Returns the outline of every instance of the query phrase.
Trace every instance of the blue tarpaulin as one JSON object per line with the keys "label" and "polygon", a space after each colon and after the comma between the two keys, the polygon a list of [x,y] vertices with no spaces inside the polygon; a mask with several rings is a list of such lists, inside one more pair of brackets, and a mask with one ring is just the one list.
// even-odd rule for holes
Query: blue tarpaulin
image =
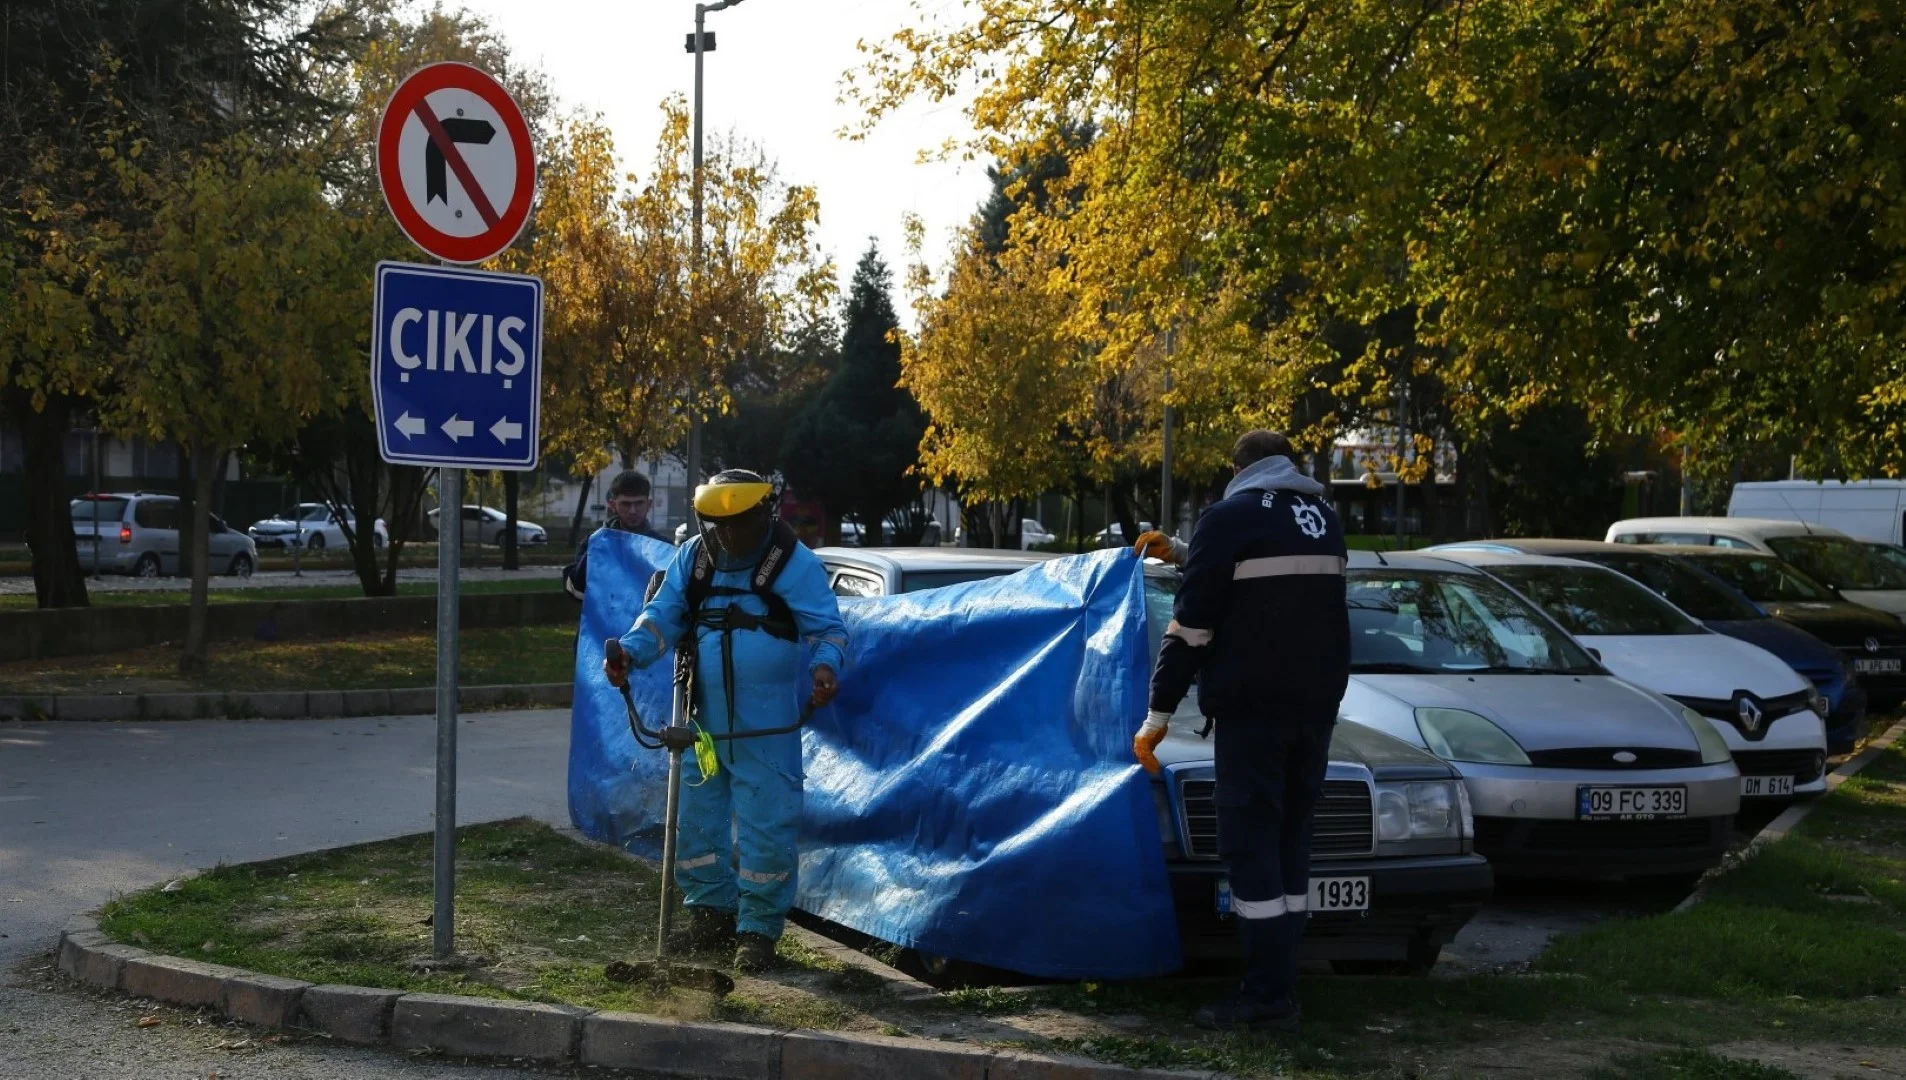
{"label": "blue tarpaulin", "polygon": [[[851,647],[837,703],[816,715],[803,735],[806,785],[798,907],[874,937],[945,956],[1051,978],[1133,978],[1164,974],[1180,966],[1179,945],[1149,781],[1131,759],[1131,735],[1144,713],[1149,659],[1140,563],[1122,551],[1045,563],[1017,574],[920,593],[842,602]],[[665,758],[633,744],[619,697],[600,678],[601,640],[624,631],[636,615],[647,576],[670,557],[667,545],[621,533],[600,533],[590,544],[590,580],[578,649],[570,776],[571,817],[586,834],[652,856],[659,846]],[[632,682],[644,717],[666,717],[668,666],[660,663]]]}

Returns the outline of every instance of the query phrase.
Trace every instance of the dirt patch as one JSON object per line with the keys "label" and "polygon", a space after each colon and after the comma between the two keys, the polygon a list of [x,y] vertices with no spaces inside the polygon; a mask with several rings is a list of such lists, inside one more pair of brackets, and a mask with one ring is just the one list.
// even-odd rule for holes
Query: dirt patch
{"label": "dirt patch", "polygon": [[1394,1063],[1398,1074],[1418,1080],[1455,1080],[1459,1078],[1489,1078],[1493,1080],[1552,1080],[1585,1076],[1614,1056],[1657,1049],[1652,1045],[1623,1040],[1573,1040],[1520,1034],[1504,1030],[1501,1038],[1486,1038],[1474,1044],[1451,1050],[1435,1050],[1397,1057]]}
{"label": "dirt patch", "polygon": [[1711,1047],[1712,1052],[1720,1056],[1783,1068],[1802,1077],[1835,1080],[1842,1078],[1906,1076],[1906,1048],[1823,1044],[1808,1044],[1788,1046],[1756,1041]]}

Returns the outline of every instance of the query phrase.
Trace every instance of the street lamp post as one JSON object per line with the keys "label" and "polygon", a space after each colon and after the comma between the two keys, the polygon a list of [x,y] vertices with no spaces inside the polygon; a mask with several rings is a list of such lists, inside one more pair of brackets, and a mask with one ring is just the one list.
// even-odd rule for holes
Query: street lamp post
{"label": "street lamp post", "polygon": [[1175,521],[1174,474],[1175,460],[1173,434],[1173,410],[1168,401],[1174,386],[1171,363],[1175,354],[1176,340],[1176,326],[1167,330],[1166,343],[1166,358],[1167,366],[1164,379],[1164,390],[1167,401],[1163,408],[1161,490],[1160,514],[1158,520],[1158,529],[1168,536],[1175,535]]}
{"label": "street lamp post", "polygon": [[[703,214],[703,55],[715,49],[714,35],[705,31],[705,14],[733,7],[743,0],[720,0],[715,3],[697,3],[695,10],[695,29],[685,43],[694,58],[692,221],[691,306],[691,323],[698,336],[700,331],[699,295],[703,266],[702,218]],[[686,484],[691,493],[701,477],[702,455],[702,427],[698,398],[700,379],[698,375],[691,379],[689,394],[691,419],[686,467]]]}

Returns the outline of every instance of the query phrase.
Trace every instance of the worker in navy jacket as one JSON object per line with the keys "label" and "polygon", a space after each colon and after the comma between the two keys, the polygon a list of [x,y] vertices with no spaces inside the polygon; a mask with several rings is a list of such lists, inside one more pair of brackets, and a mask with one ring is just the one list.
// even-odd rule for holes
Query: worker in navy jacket
{"label": "worker in navy jacket", "polygon": [[1233,913],[1240,919],[1247,968],[1239,990],[1196,1016],[1203,1026],[1295,1030],[1299,1012],[1295,996],[1298,946],[1307,917],[1311,825],[1326,769],[1330,738],[1349,675],[1349,634],[1345,588],[1346,544],[1340,523],[1320,483],[1299,471],[1290,441],[1278,433],[1256,430],[1239,439],[1232,456],[1236,474],[1222,499],[1203,515],[1188,549],[1154,532],[1138,539],[1138,553],[1184,563],[1183,580],[1151,683],[1150,712],[1134,739],[1135,754],[1148,770],[1158,771],[1155,753],[1173,714],[1196,679],[1200,711],[1216,723],[1215,768],[1220,853],[1228,863]]}

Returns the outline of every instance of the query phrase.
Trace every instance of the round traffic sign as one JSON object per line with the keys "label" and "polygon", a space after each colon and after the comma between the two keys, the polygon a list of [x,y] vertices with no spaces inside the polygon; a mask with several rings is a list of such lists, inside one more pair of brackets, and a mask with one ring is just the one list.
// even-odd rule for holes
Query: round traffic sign
{"label": "round traffic sign", "polygon": [[498,82],[477,68],[459,62],[440,62],[418,69],[399,86],[382,116],[377,141],[377,167],[382,193],[399,226],[411,240],[431,255],[453,263],[478,263],[508,248],[527,221],[534,196],[535,164],[529,129],[520,109]]}

